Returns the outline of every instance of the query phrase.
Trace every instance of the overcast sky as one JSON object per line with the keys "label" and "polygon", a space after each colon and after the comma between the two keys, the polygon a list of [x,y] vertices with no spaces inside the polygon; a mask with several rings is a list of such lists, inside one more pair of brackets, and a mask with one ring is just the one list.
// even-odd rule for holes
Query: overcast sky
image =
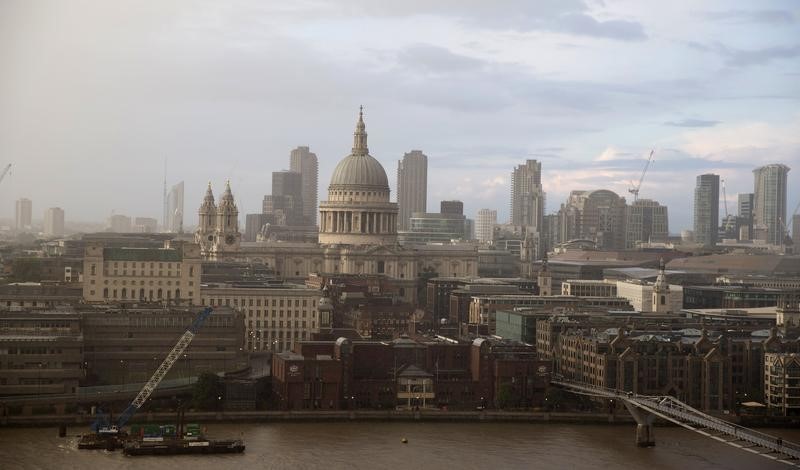
{"label": "overcast sky", "polygon": [[32,198],[35,220],[50,206],[63,206],[68,220],[101,221],[113,213],[161,218],[164,158],[168,159],[168,183],[186,180],[186,225],[193,225],[208,180],[219,194],[229,177],[241,213],[260,212],[262,196],[271,192],[271,172],[287,168],[290,149],[307,144],[320,158],[320,198],[324,200],[332,168],[350,151],[358,107],[363,103],[371,154],[383,163],[395,194],[397,160],[408,150],[421,149],[429,156],[428,210],[437,212],[440,199],[462,199],[469,217],[482,207],[498,209],[500,221],[508,219],[510,171],[529,157],[542,161],[548,213],[556,211],[571,189],[610,189],[625,197],[632,180],[637,180],[651,147],[657,152],[639,197],[656,199],[670,207],[671,233],[690,228],[695,175],[712,171],[726,178],[730,211],[735,212],[736,193],[753,191],[753,167],[778,162],[789,165],[789,208],[793,209],[800,198],[800,5],[794,1],[673,1],[668,2],[543,0],[268,1],[58,1],[0,0],[0,164],[13,163],[12,173],[0,185],[0,217],[13,217],[15,198]]}

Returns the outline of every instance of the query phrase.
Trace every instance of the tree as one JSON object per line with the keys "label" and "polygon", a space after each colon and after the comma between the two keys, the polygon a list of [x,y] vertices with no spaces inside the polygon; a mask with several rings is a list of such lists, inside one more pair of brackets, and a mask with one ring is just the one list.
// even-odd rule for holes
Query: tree
{"label": "tree", "polygon": [[496,401],[499,408],[508,408],[513,407],[518,405],[520,398],[517,392],[511,383],[502,383],[499,388]]}
{"label": "tree", "polygon": [[213,373],[205,372],[199,376],[193,388],[193,395],[192,400],[194,408],[200,410],[217,410],[221,408],[222,402],[224,395],[224,385],[220,377]]}

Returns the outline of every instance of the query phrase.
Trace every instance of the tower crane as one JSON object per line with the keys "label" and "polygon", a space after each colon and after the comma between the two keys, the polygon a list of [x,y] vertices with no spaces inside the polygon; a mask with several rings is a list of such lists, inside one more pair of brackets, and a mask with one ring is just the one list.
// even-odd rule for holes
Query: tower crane
{"label": "tower crane", "polygon": [[143,387],[134,399],[119,417],[115,425],[101,427],[100,423],[96,422],[93,427],[99,434],[110,435],[114,435],[118,434],[120,430],[142,406],[150,396],[192,341],[198,330],[213,311],[212,307],[207,307],[195,318],[193,322],[181,336],[178,341],[149,380]]}
{"label": "tower crane", "polygon": [[12,165],[10,162],[9,165],[8,163],[0,174],[0,182],[2,182],[2,181],[7,174],[9,172]]}
{"label": "tower crane", "polygon": [[633,194],[634,198],[634,201],[638,200],[639,193],[643,180],[650,165],[654,154],[654,150],[651,150],[650,154],[639,179],[636,185],[628,189],[629,193]]}

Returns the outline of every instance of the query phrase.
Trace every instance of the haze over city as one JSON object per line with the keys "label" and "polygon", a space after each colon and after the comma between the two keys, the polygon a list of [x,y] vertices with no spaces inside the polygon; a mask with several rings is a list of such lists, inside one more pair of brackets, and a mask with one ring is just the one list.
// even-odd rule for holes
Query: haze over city
{"label": "haze over city", "polygon": [[404,2],[398,5],[352,0],[332,3],[316,2],[2,2],[0,15],[0,164],[14,164],[0,188],[0,218],[14,217],[14,200],[24,196],[34,201],[34,219],[50,206],[63,206],[69,221],[104,221],[112,212],[160,218],[165,158],[168,184],[186,180],[186,224],[196,224],[195,212],[209,179],[219,191],[230,178],[241,214],[260,211],[262,197],[270,192],[271,172],[287,168],[289,150],[304,144],[319,156],[320,194],[324,194],[333,166],[349,152],[356,107],[364,104],[372,154],[389,171],[394,200],[397,160],[414,148],[429,156],[428,207],[443,199],[461,199],[468,217],[484,206],[498,209],[498,221],[508,220],[510,174],[513,167],[530,158],[540,160],[548,213],[555,212],[572,189],[610,189],[630,199],[627,189],[638,179],[651,148],[656,152],[640,194],[670,206],[670,233],[692,227],[692,194],[696,175],[713,171],[726,180],[729,206],[736,207],[736,193],[752,192],[754,167],[775,162],[789,165],[788,206],[793,209],[800,196],[793,173],[800,170],[800,40],[800,16],[795,2],[672,2],[668,5],[604,1]]}

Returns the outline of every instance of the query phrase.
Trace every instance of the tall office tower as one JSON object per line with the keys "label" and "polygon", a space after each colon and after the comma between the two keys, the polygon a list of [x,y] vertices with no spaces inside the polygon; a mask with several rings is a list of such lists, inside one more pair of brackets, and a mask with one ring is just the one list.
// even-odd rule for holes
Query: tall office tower
{"label": "tall office tower", "polygon": [[18,230],[29,230],[32,225],[32,201],[26,198],[22,198],[16,201],[15,220],[15,228]]}
{"label": "tall office tower", "polygon": [[770,164],[753,170],[755,178],[754,187],[753,215],[754,235],[756,239],[763,240],[771,244],[779,245],[783,244],[784,232],[783,226],[788,223],[786,216],[787,212],[787,175],[790,170],[788,166],[781,164]]}
{"label": "tall office tower", "polygon": [[753,211],[754,193],[744,193],[738,195],[738,211],[737,213],[740,230],[739,237],[740,240],[752,240],[753,236]]}
{"label": "tall office tower", "polygon": [[166,201],[167,209],[167,213],[165,219],[164,231],[172,233],[182,233],[183,229],[184,197],[184,182],[182,181],[170,188]]}
{"label": "tall office tower", "polygon": [[536,160],[527,160],[525,164],[517,166],[512,172],[511,183],[511,221],[512,225],[533,227],[535,231],[541,231],[543,221],[545,201],[545,195],[541,183],[541,163]]}
{"label": "tall office tower", "polygon": [[58,207],[50,208],[46,211],[44,219],[44,234],[47,236],[64,236],[64,210]]}
{"label": "tall office tower", "polygon": [[475,226],[476,238],[481,242],[487,243],[492,241],[493,237],[493,229],[497,222],[497,211],[490,209],[480,209],[477,213]]}
{"label": "tall office tower", "polygon": [[404,155],[402,160],[398,161],[397,180],[397,199],[399,208],[398,225],[398,230],[409,230],[412,213],[425,213],[427,198],[427,156],[419,150],[413,150]]}
{"label": "tall office tower", "polygon": [[[612,249],[617,250],[624,249],[626,236],[625,224],[626,208],[626,200],[612,191],[603,189],[591,191],[575,190],[571,192],[566,203],[562,205],[558,213],[558,226],[556,232],[559,238],[557,244],[575,239],[582,239],[594,241],[598,249]],[[552,227],[548,227],[549,237],[553,232]]]}
{"label": "tall office tower", "polygon": [[265,223],[266,217],[263,213],[257,213],[255,214],[247,214],[245,221],[245,231],[243,237],[243,241],[250,242],[255,242]]}
{"label": "tall office tower", "polygon": [[309,147],[300,146],[290,152],[290,171],[300,173],[301,175],[301,191],[302,213],[306,220],[300,225],[316,225],[317,218],[318,196],[318,160],[316,154],[309,151]]}
{"label": "tall office tower", "polygon": [[668,223],[668,208],[655,201],[647,199],[640,199],[635,201],[630,205],[626,207],[625,225],[626,229],[625,244],[625,249],[633,249],[637,248],[639,244],[651,242],[660,243],[666,242],[669,234]]}
{"label": "tall office tower", "polygon": [[118,233],[130,233],[132,230],[132,222],[130,217],[119,214],[110,216],[108,224],[109,228],[108,231]]}
{"label": "tall office tower", "polygon": [[795,246],[800,248],[800,214],[794,214],[792,217],[792,239]]}
{"label": "tall office tower", "polygon": [[272,172],[272,194],[264,197],[262,213],[267,217],[267,222],[280,226],[299,226],[308,225],[309,220],[304,216],[302,197],[302,176],[299,172],[288,171]]}
{"label": "tall office tower", "polygon": [[458,200],[450,200],[446,201],[440,201],[440,214],[448,214],[463,215],[463,202]]}
{"label": "tall office tower", "polygon": [[706,246],[714,246],[717,241],[717,236],[719,221],[719,196],[720,180],[719,175],[711,174],[697,175],[694,197],[694,239],[696,243]]}

